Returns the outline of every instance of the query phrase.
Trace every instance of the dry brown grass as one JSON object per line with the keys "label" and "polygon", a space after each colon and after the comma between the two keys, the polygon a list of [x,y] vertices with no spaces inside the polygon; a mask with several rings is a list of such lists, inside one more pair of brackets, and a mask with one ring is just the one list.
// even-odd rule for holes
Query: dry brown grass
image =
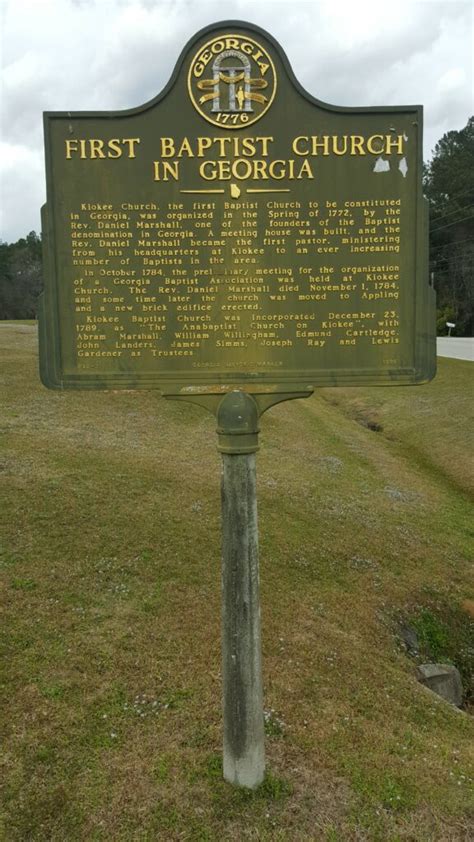
{"label": "dry brown grass", "polygon": [[413,664],[396,639],[396,617],[438,596],[450,602],[467,620],[474,593],[469,566],[472,544],[467,463],[469,363],[441,360],[439,376],[429,387],[325,391],[311,399],[281,405],[264,416],[258,465],[265,708],[272,711],[266,745],[269,776],[257,793],[235,790],[221,780],[219,476],[213,417],[192,406],[169,403],[150,393],[53,393],[40,386],[36,371],[36,336],[33,327],[13,325],[0,327],[5,401],[1,410],[3,503],[1,552],[4,716],[3,797],[5,840],[318,840],[399,840],[467,842],[472,818],[472,717],[451,708],[416,682]]}

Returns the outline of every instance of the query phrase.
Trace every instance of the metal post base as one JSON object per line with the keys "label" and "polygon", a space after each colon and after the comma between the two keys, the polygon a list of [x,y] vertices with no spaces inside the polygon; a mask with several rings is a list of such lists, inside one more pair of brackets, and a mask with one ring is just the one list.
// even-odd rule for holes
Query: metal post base
{"label": "metal post base", "polygon": [[231,783],[243,787],[254,788],[262,782],[265,770],[263,701],[260,624],[256,479],[256,454],[232,455],[222,453],[222,641],[224,778]]}

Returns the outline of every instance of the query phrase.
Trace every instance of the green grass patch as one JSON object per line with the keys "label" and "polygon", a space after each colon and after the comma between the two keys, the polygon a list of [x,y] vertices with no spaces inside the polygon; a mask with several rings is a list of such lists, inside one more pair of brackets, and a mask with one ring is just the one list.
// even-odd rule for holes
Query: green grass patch
{"label": "green grass patch", "polygon": [[34,591],[37,587],[37,583],[33,580],[29,578],[14,578],[11,582],[11,586],[14,590],[23,591]]}
{"label": "green grass patch", "polygon": [[[460,672],[463,685],[465,704],[469,707],[474,702],[474,615],[465,608],[467,600],[461,604],[455,593],[451,595],[448,589],[444,592],[434,592],[427,587],[421,594],[400,612],[397,618],[401,642],[418,662],[448,663],[456,666]],[[403,642],[411,631],[415,633],[410,646]]]}

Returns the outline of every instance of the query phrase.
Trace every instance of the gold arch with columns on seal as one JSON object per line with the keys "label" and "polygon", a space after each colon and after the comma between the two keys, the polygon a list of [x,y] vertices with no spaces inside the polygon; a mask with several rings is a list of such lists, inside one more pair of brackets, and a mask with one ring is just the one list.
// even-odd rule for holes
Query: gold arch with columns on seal
{"label": "gold arch with columns on seal", "polygon": [[228,33],[216,36],[198,49],[191,61],[188,74],[188,91],[193,105],[203,118],[220,128],[231,129],[243,128],[256,122],[268,111],[275,97],[277,82],[275,67],[269,54],[262,45],[251,37]]}

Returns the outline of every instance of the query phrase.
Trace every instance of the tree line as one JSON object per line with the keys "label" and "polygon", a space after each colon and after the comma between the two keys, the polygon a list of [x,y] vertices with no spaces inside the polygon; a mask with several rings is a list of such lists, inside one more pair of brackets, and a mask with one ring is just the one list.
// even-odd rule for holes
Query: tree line
{"label": "tree line", "polygon": [[457,324],[452,335],[474,336],[474,117],[471,117],[463,130],[447,132],[436,145],[432,159],[424,168],[423,178],[425,194],[428,200],[430,209],[430,271],[437,294],[437,334],[447,333],[446,322]]}
{"label": "tree line", "polygon": [[[423,176],[424,192],[430,207],[430,236],[429,240],[430,274],[437,293],[437,332],[442,335],[448,332],[446,322],[455,323],[452,335],[471,336],[474,332],[474,116],[461,131],[448,131],[436,145],[431,161],[424,165]],[[32,231],[24,238],[10,244],[0,241],[0,319],[36,319],[38,297],[43,287],[41,236]]]}
{"label": "tree line", "polygon": [[43,288],[42,253],[41,237],[33,231],[24,238],[19,239],[16,243],[9,244],[0,241],[0,319],[36,319],[38,297]]}

